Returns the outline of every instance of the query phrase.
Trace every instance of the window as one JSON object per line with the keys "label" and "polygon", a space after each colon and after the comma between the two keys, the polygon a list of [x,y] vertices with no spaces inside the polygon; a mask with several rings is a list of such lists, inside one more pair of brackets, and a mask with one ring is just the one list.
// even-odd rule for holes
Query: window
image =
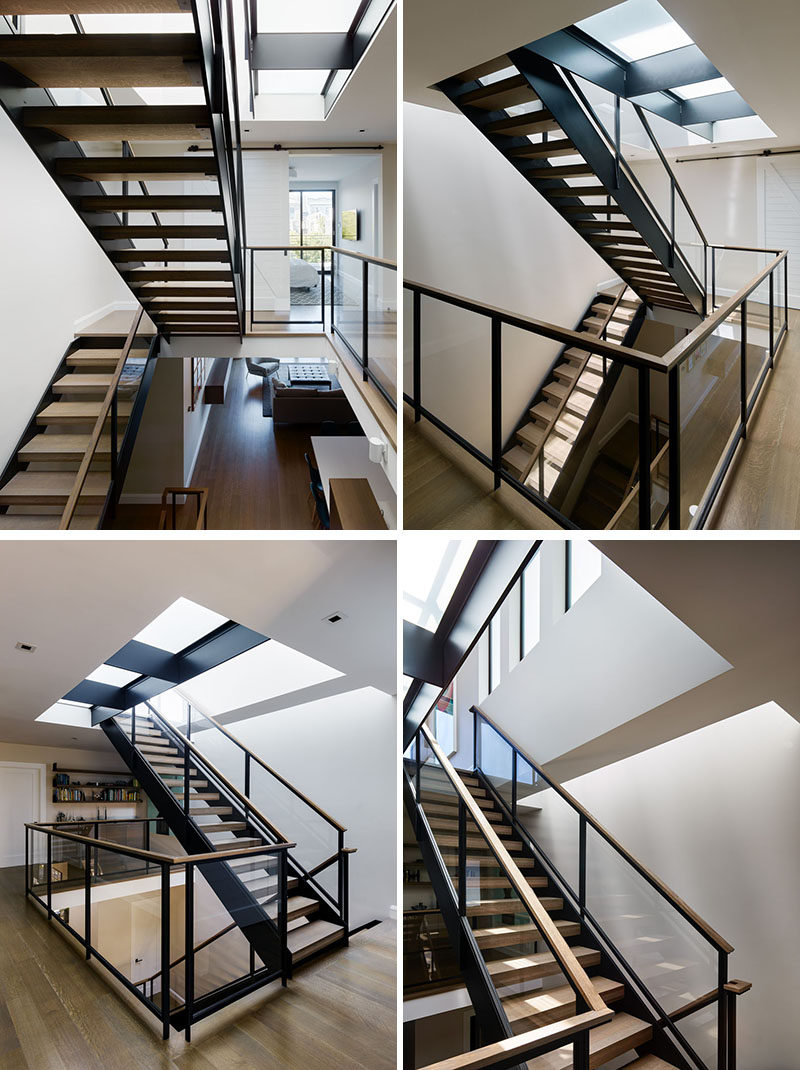
{"label": "window", "polygon": [[426,536],[406,538],[403,548],[403,615],[404,619],[427,630],[435,632],[476,545],[476,539],[451,540],[438,536]]}
{"label": "window", "polygon": [[446,689],[438,701],[434,712],[433,725],[433,732],[440,746],[448,756],[452,756],[457,750],[457,738],[455,703],[455,680]]}
{"label": "window", "polygon": [[500,684],[502,674],[501,670],[502,656],[502,634],[500,612],[498,611],[489,623],[489,694]]}
{"label": "window", "polygon": [[538,644],[540,637],[540,620],[541,614],[540,607],[541,585],[541,553],[537,553],[525,569],[521,578],[521,649],[523,658]]}
{"label": "window", "polygon": [[[335,191],[331,189],[325,190],[292,190],[289,195],[289,244],[302,249],[305,246],[335,245]],[[300,254],[303,259],[316,264],[321,263],[322,253],[318,251],[311,251]]]}
{"label": "window", "polygon": [[599,550],[586,540],[574,540],[567,543],[567,594],[566,609],[571,608],[594,583],[600,577],[602,564],[602,556]]}

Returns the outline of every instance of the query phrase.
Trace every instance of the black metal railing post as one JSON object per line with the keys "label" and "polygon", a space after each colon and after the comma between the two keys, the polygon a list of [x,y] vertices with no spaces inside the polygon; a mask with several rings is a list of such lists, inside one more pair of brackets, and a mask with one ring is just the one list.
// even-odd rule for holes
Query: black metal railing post
{"label": "black metal railing post", "polygon": [[412,297],[413,314],[412,321],[412,358],[413,392],[414,421],[418,423],[421,418],[421,324],[420,320],[421,306],[421,295],[418,290],[413,290]]}
{"label": "black metal railing post", "polygon": [[621,102],[619,94],[615,95],[614,122],[614,136],[615,158],[615,188],[619,190],[620,184],[620,168],[621,146]]}
{"label": "black metal railing post", "polygon": [[703,314],[704,318],[709,315],[708,302],[708,245],[704,238],[703,245]]}
{"label": "black metal railing post", "polygon": [[669,529],[681,529],[681,474],[680,467],[681,453],[680,430],[680,366],[674,366],[668,373],[668,428],[669,450],[668,476],[669,482]]}
{"label": "black metal railing post", "polygon": [[769,362],[770,368],[774,367],[774,274],[773,270],[769,276],[769,353],[770,357]]}
{"label": "black metal railing post", "polygon": [[517,817],[518,783],[517,762],[517,752],[514,748],[512,751],[512,815],[515,821]]}
{"label": "black metal railing post", "polygon": [[728,1070],[728,1025],[727,1020],[728,1004],[725,987],[728,981],[728,955],[720,950],[718,957],[718,1027],[717,1064],[718,1070]]}
{"label": "black metal railing post", "polygon": [[789,294],[788,271],[788,254],[784,259],[784,301],[785,326],[788,331]]}
{"label": "black metal railing post", "polygon": [[669,266],[674,267],[675,260],[676,240],[676,191],[674,178],[671,177],[670,182],[670,259]]}
{"label": "black metal railing post", "polygon": [[579,817],[579,908],[581,917],[585,916],[586,904],[586,881],[587,877],[586,864],[587,840],[587,824],[585,815],[581,813]]}
{"label": "black metal railing post", "polygon": [[713,312],[716,307],[716,247],[711,245],[711,302],[712,306],[711,311]]}
{"label": "black metal railing post", "polygon": [[494,490],[500,489],[501,481],[502,453],[502,367],[501,363],[502,351],[502,322],[499,317],[492,317],[491,324],[491,448],[492,469],[494,476]]}
{"label": "black metal railing post", "polygon": [[91,958],[91,880],[90,849],[88,843],[85,847],[84,863],[85,867],[84,888],[85,901],[84,906],[84,927],[85,949],[85,957],[87,961]]}
{"label": "black metal railing post", "polygon": [[189,784],[190,756],[188,747],[184,747],[184,767],[183,786],[184,794],[183,805],[184,813],[188,819],[189,807]]}
{"label": "black metal railing post", "polygon": [[[421,767],[422,763],[421,756],[421,730],[418,729],[415,736],[415,753],[416,757],[415,780],[415,790],[417,806],[417,811],[418,821],[421,810]],[[420,832],[418,827],[417,832]]]}
{"label": "black metal railing post", "polygon": [[651,524],[651,475],[650,466],[651,462],[650,415],[650,372],[648,367],[640,367],[638,372],[639,462],[639,529],[650,530]]}
{"label": "black metal railing post", "polygon": [[30,830],[26,825],[25,830],[25,893],[27,898],[31,892],[30,885]]}
{"label": "black metal railing post", "polygon": [[482,759],[481,747],[480,722],[480,717],[476,712],[475,717],[475,735],[474,739],[475,745],[475,757],[474,766],[476,770],[480,767]]}
{"label": "black metal railing post", "polygon": [[746,438],[747,432],[747,300],[744,299],[741,306],[741,336],[740,359],[740,413],[742,438]]}
{"label": "black metal railing post", "polygon": [[343,879],[343,888],[342,892],[343,900],[343,907],[342,918],[345,936],[345,943],[349,945],[349,860],[350,856],[348,852],[343,851],[342,859]]}
{"label": "black metal railing post", "polygon": [[52,836],[48,831],[47,836],[47,902],[48,922],[52,916],[52,874],[51,870],[52,864]]}
{"label": "black metal railing post", "polygon": [[185,957],[185,992],[184,996],[185,1008],[185,1039],[187,1043],[191,1040],[191,1027],[193,1015],[195,972],[194,945],[194,879],[195,863],[187,863],[185,869],[185,945],[184,949]]}
{"label": "black metal railing post", "polygon": [[162,1033],[164,1041],[169,1038],[170,1023],[169,1019],[170,1011],[170,867],[164,862],[161,866],[161,971],[161,1005],[160,1016],[162,1023]]}
{"label": "black metal railing post", "polygon": [[466,843],[467,839],[466,826],[466,809],[464,801],[459,796],[458,807],[458,888],[458,910],[461,917],[466,917]]}
{"label": "black metal railing post", "polygon": [[725,989],[726,1003],[726,1009],[725,1014],[727,1025],[727,1031],[728,1035],[727,1042],[727,1070],[736,1070],[737,1052],[737,1044],[736,1007],[737,995]]}
{"label": "black metal railing post", "polygon": [[288,873],[287,851],[283,850],[278,852],[278,926],[280,942],[281,960],[281,978],[282,986],[286,988],[288,980],[291,975],[291,969],[288,945],[288,914],[287,899]]}
{"label": "black metal railing post", "polygon": [[573,1043],[573,1070],[589,1070],[590,1065],[589,1058],[589,1036],[587,1030],[582,1030],[575,1039]]}
{"label": "black metal railing post", "polygon": [[191,742],[192,734],[192,708],[191,704],[187,704],[187,737]]}
{"label": "black metal railing post", "polygon": [[337,900],[340,917],[343,915],[343,901],[344,897],[343,878],[344,833],[341,829],[338,833],[337,855],[338,855],[337,880]]}
{"label": "black metal railing post", "polygon": [[110,448],[111,480],[112,484],[116,482],[118,451],[118,387],[112,397],[110,413],[111,426],[110,427]]}
{"label": "black metal railing post", "polygon": [[244,795],[249,798],[250,794],[251,780],[251,776],[250,753],[245,751],[244,787]]}
{"label": "black metal railing post", "polygon": [[369,377],[368,372],[368,308],[369,288],[368,263],[366,260],[362,262],[362,352],[361,357],[363,381],[367,382]]}
{"label": "black metal railing post", "polygon": [[132,708],[132,715],[131,738],[131,743],[133,747],[136,747],[136,704]]}
{"label": "black metal railing post", "polygon": [[334,332],[335,298],[335,259],[336,255],[331,248],[330,255],[330,330],[333,335]]}

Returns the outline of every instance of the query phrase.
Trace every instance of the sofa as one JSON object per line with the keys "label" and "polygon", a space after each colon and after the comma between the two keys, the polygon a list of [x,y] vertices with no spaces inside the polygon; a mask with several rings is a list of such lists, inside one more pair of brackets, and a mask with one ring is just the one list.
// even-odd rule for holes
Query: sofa
{"label": "sofa", "polygon": [[290,386],[286,381],[276,377],[271,380],[270,387],[272,394],[272,414],[274,423],[301,424],[318,424],[324,421],[332,421],[338,424],[346,424],[356,419],[355,415],[341,387],[334,381],[330,389],[323,387]]}

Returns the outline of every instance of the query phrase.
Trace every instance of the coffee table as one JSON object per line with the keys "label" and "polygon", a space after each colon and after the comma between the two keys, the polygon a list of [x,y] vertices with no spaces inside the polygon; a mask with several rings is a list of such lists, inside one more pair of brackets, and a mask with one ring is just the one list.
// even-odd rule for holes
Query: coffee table
{"label": "coffee table", "polygon": [[327,385],[330,389],[331,379],[325,364],[319,364],[292,364],[287,366],[287,375],[290,385],[295,386],[307,385],[313,386]]}

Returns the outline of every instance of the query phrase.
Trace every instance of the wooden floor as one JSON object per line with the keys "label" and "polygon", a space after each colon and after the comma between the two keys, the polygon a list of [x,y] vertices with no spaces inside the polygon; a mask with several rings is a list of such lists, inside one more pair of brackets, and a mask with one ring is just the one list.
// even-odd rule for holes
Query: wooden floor
{"label": "wooden floor", "polygon": [[[279,425],[275,430],[272,418],[262,416],[262,379],[247,374],[245,360],[235,359],[232,367],[224,405],[212,406],[192,480],[192,486],[209,488],[208,529],[311,529],[312,514],[309,502],[309,476],[303,454],[307,451],[312,454],[310,435],[319,433],[319,425]],[[125,529],[154,527],[161,507],[121,509],[117,526]]]}
{"label": "wooden floor", "polygon": [[800,528],[800,410],[797,404],[796,385],[800,376],[800,311],[789,309],[789,332],[774,369],[765,382],[762,397],[748,425],[748,436],[739,453],[708,526],[717,529],[758,530]]}
{"label": "wooden floor", "polygon": [[396,926],[388,922],[353,936],[351,946],[298,971],[286,990],[276,983],[196,1025],[189,1046],[180,1034],[162,1042],[159,1022],[127,995],[111,988],[102,967],[87,965],[77,947],[47,922],[39,909],[24,900],[22,867],[0,869],[0,1066],[5,1070],[221,1070],[351,1070],[392,1070],[396,1065]]}
{"label": "wooden floor", "polygon": [[404,420],[403,458],[404,514],[403,526],[408,529],[525,529],[526,525],[490,493],[436,448],[421,428],[406,416]]}

